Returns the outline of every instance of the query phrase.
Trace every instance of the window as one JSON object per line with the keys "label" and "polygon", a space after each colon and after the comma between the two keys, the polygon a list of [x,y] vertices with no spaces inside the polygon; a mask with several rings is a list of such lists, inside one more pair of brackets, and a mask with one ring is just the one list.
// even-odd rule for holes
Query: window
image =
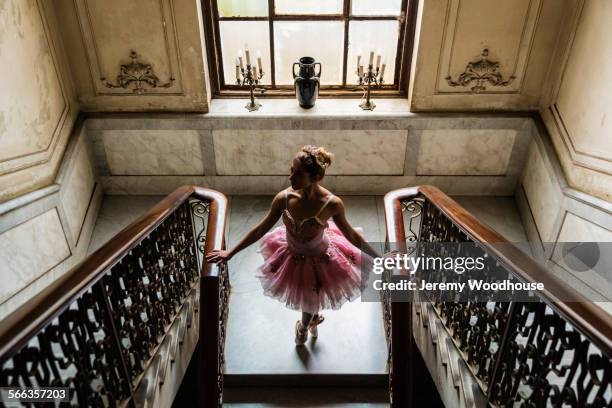
{"label": "window", "polygon": [[386,66],[383,86],[372,91],[376,94],[389,96],[406,94],[416,11],[416,0],[216,0],[203,0],[206,33],[210,52],[209,63],[214,95],[219,96],[245,95],[247,88],[236,85],[236,56],[247,44],[254,66],[256,55],[260,55],[264,74],[260,84],[269,96],[293,95],[293,63],[303,56],[311,56],[322,65],[320,96],[361,96],[356,73],[358,55],[367,61],[371,50],[381,56]]}

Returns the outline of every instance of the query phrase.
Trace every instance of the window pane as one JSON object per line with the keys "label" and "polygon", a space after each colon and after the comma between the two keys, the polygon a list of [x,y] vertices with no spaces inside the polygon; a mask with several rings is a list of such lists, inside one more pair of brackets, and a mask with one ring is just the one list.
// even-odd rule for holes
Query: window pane
{"label": "window pane", "polygon": [[276,84],[280,85],[293,84],[292,67],[293,63],[298,61],[300,57],[309,56],[315,58],[315,62],[320,62],[322,66],[321,84],[331,84],[340,85],[342,81],[343,43],[344,24],[340,21],[275,21],[274,26]]}
{"label": "window pane", "polygon": [[238,16],[243,17],[255,17],[268,16],[268,2],[264,0],[217,0],[218,8],[218,13],[220,17],[234,17]]}
{"label": "window pane", "polygon": [[223,69],[226,85],[231,85],[236,83],[235,62],[239,50],[242,50],[243,61],[246,67],[246,61],[244,53],[245,44],[245,40],[248,41],[248,48],[250,52],[252,66],[256,66],[257,62],[256,58],[257,52],[261,53],[264,75],[261,81],[262,84],[271,84],[270,73],[269,32],[269,26],[267,21],[220,21],[219,23],[221,42],[221,46],[223,61]]}
{"label": "window pane", "polygon": [[352,0],[352,15],[399,15],[401,11],[401,6],[402,0]]}
{"label": "window pane", "polygon": [[319,0],[275,0],[275,14],[343,14],[343,0],[327,0],[323,1]]}
{"label": "window pane", "polygon": [[373,64],[376,65],[376,57],[378,54],[382,55],[381,64],[385,61],[384,84],[393,84],[395,72],[395,65],[399,33],[398,21],[377,20],[379,21],[351,21],[349,25],[349,46],[347,68],[347,84],[355,84],[358,82],[356,72],[357,55],[361,55],[361,60],[365,70],[367,66],[370,50],[375,52]]}

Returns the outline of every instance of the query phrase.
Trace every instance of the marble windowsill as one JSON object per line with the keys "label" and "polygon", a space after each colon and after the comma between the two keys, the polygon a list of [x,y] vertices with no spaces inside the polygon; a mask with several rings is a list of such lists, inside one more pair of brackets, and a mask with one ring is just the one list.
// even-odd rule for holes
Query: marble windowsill
{"label": "marble windowsill", "polygon": [[257,111],[250,112],[245,109],[248,98],[243,99],[212,99],[207,116],[223,117],[227,116],[254,117],[298,117],[308,118],[312,117],[318,119],[326,117],[348,119],[366,119],[370,117],[391,116],[400,116],[404,117],[415,116],[410,110],[408,99],[402,98],[373,99],[376,105],[374,111],[366,111],[359,108],[360,99],[318,99],[314,107],[310,109],[302,109],[294,98],[280,99],[259,99],[263,106]]}

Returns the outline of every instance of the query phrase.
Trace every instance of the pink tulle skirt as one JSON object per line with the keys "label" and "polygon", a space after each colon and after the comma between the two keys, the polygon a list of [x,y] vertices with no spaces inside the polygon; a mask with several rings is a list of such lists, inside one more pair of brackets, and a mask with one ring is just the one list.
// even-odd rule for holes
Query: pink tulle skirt
{"label": "pink tulle skirt", "polygon": [[[262,239],[261,246],[259,251],[264,258],[264,263],[259,267],[256,276],[261,282],[265,295],[277,299],[291,309],[314,313],[324,309],[338,310],[345,302],[354,300],[360,296],[361,282],[360,266],[361,262],[361,251],[348,241],[333,222],[329,222],[329,227],[325,229],[329,245],[326,251],[318,255],[307,256],[295,253],[288,246],[285,226],[278,227],[266,234]],[[356,228],[361,233],[361,228]]]}

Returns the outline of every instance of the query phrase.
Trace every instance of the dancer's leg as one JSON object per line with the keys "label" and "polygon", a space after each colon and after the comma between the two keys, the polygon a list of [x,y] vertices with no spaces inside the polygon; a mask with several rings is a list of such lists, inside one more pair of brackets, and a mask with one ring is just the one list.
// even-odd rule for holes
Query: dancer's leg
{"label": "dancer's leg", "polygon": [[303,328],[307,328],[312,320],[314,316],[313,314],[306,312],[303,311],[302,313],[302,317],[301,321],[302,325]]}

